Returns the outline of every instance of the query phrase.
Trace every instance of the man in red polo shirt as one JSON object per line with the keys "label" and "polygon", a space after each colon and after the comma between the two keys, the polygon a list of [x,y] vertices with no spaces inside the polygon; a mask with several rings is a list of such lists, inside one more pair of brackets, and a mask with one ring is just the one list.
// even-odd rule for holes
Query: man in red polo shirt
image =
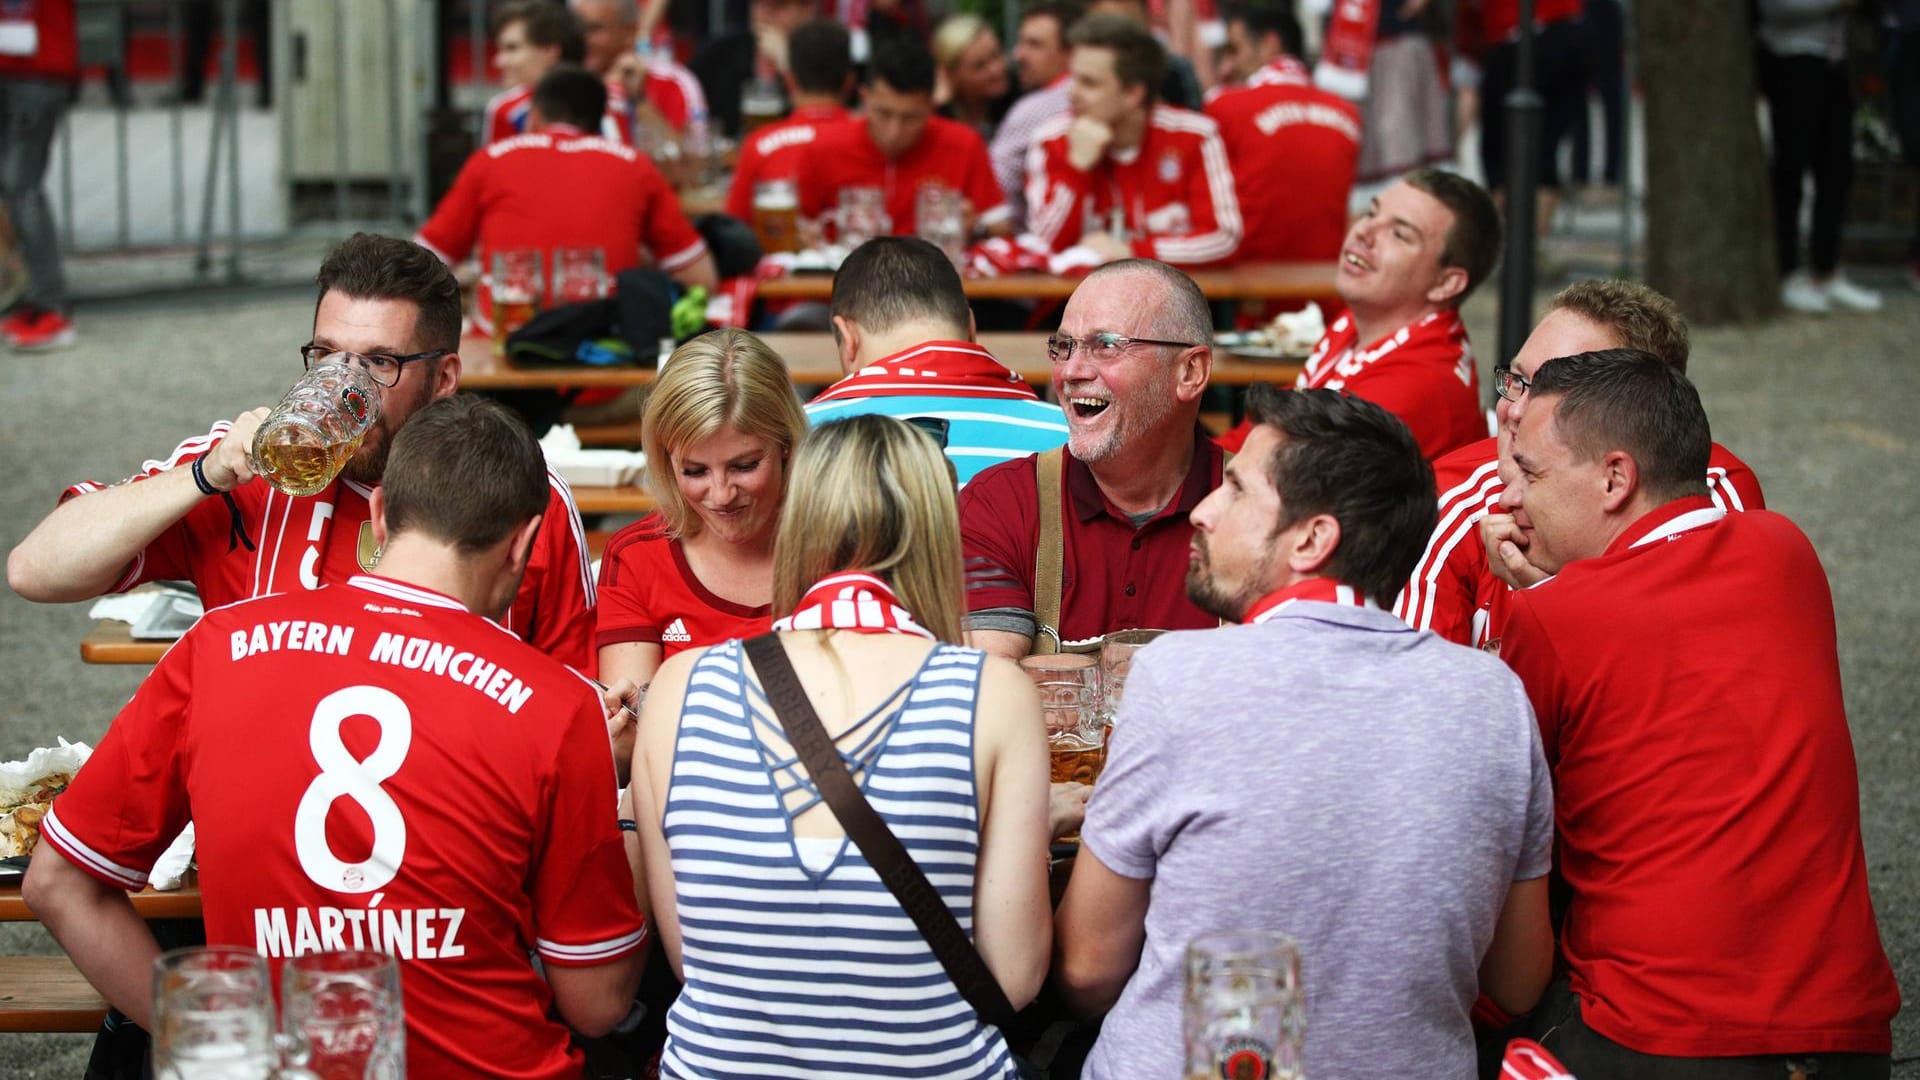
{"label": "man in red polo shirt", "polygon": [[[1110,631],[1127,628],[1201,628],[1218,624],[1186,596],[1185,579],[1192,528],[1187,515],[1220,481],[1224,455],[1198,425],[1199,400],[1211,372],[1211,320],[1207,300],[1188,276],[1161,262],[1126,260],[1099,268],[1082,282],[1068,301],[1051,344],[1054,395],[1064,406],[1069,435],[1050,497],[1062,537],[1060,572],[1052,584],[1040,578],[1042,515],[1038,476],[1049,455],[1029,456],[984,470],[961,492],[960,512],[971,643],[1013,658],[1094,642]],[[1056,594],[1059,614],[1056,626],[1038,617]]]}
{"label": "man in red polo shirt", "polygon": [[1002,236],[1010,230],[1011,212],[993,176],[984,141],[968,125],[933,115],[934,61],[924,45],[904,38],[890,41],[871,58],[871,79],[861,92],[865,116],[822,127],[818,138],[803,150],[797,177],[802,217],[818,221],[837,209],[845,189],[878,189],[888,218],[885,234],[915,235],[919,193],[924,187],[937,185],[958,192],[970,210],[972,228]]}
{"label": "man in red polo shirt", "polygon": [[1348,222],[1348,201],[1356,172],[1360,143],[1359,111],[1349,102],[1314,86],[1309,71],[1299,59],[1302,37],[1298,20],[1286,9],[1248,9],[1235,12],[1228,21],[1228,44],[1252,73],[1244,86],[1215,91],[1206,102],[1205,113],[1217,123],[1232,168],[1246,230],[1236,261],[1325,261],[1337,257]]}
{"label": "man in red polo shirt", "polygon": [[24,895],[38,916],[108,1001],[151,1029],[154,939],[127,898],[190,818],[194,821],[208,942],[258,950],[276,974],[287,958],[352,947],[394,955],[402,974],[408,1067],[414,1076],[581,1077],[582,1055],[570,1046],[569,1024],[599,1035],[628,1013],[641,969],[646,934],[622,848],[604,709],[592,685],[497,626],[536,545],[548,488],[540,450],[525,426],[500,406],[466,395],[429,404],[396,438],[385,485],[375,494],[374,528],[385,552],[379,573],[213,609],[168,652],[46,817]]}
{"label": "man in red polo shirt", "polygon": [[[1490,628],[1494,605],[1511,587],[1490,571],[1479,523],[1497,509],[1504,486],[1500,469],[1501,443],[1510,438],[1510,410],[1538,366],[1555,357],[1622,347],[1651,353],[1684,374],[1689,354],[1688,327],[1670,300],[1646,286],[1626,281],[1601,279],[1579,282],[1560,292],[1509,367],[1495,367],[1497,435],[1457,449],[1434,462],[1439,500],[1439,521],[1415,571],[1395,603],[1394,613],[1417,629],[1429,629],[1457,643],[1480,646],[1498,633]],[[1707,474],[1708,490],[1716,504],[1727,510],[1765,509],[1758,480],[1742,460],[1715,442]]]}
{"label": "man in red polo shirt", "polygon": [[812,425],[847,416],[876,413],[902,419],[935,418],[947,423],[945,453],[955,468],[957,481],[964,486],[987,467],[1061,446],[1069,432],[1059,407],[1044,402],[1015,374],[974,341],[975,325],[960,276],[944,253],[926,241],[907,236],[874,238],[850,254],[835,275],[831,303],[832,326],[844,376],[805,406]]}
{"label": "man in red polo shirt", "polygon": [[727,213],[743,221],[752,222],[755,186],[774,180],[794,181],[806,148],[816,141],[824,127],[846,120],[849,114],[841,103],[853,79],[849,34],[839,22],[824,19],[811,21],[796,28],[790,38],[790,58],[785,77],[794,109],[786,119],[758,130],[742,142],[727,202]]}
{"label": "man in red polo shirt", "polygon": [[643,253],[681,284],[715,286],[718,274],[705,242],[684,216],[674,193],[651,163],[635,151],[584,130],[604,110],[604,87],[600,80],[574,65],[561,65],[543,77],[534,94],[535,132],[485,147],[472,156],[415,240],[451,264],[465,257],[478,242],[482,271],[470,315],[477,330],[491,332],[491,254],[500,250],[533,249],[548,257],[558,248],[599,248],[608,276],[642,264]]}
{"label": "man in red polo shirt", "polygon": [[[1500,218],[1490,198],[1480,186],[1453,173],[1418,168],[1380,194],[1350,226],[1339,259],[1334,288],[1350,309],[1333,322],[1309,357],[1296,387],[1340,389],[1385,407],[1406,422],[1430,460],[1488,435],[1473,355],[1459,307],[1491,270],[1500,246]],[[1221,440],[1230,449],[1238,449],[1248,427],[1243,424]]]}
{"label": "man in red polo shirt", "polygon": [[1513,408],[1513,479],[1502,499],[1517,528],[1515,543],[1551,579],[1509,596],[1500,651],[1528,688],[1554,775],[1560,868],[1570,893],[1560,939],[1568,977],[1534,1013],[1543,1043],[1583,1080],[1678,1075],[1711,1079],[1757,1076],[1885,1077],[1899,993],[1876,927],[1860,833],[1858,780],[1842,695],[1831,591],[1811,543],[1788,519],[1764,510],[1729,515],[1707,496],[1710,427],[1692,384],[1659,358],[1630,349],[1551,359],[1534,372],[1529,394]]}
{"label": "man in red polo shirt", "polygon": [[1232,169],[1215,123],[1204,115],[1157,101],[1166,65],[1166,52],[1143,23],[1120,15],[1104,14],[1083,18],[1070,33],[1070,111],[1036,130],[1027,161],[1028,228],[1057,252],[1081,244],[1109,261],[1136,255],[1183,267],[1220,263],[1235,255],[1244,233]]}

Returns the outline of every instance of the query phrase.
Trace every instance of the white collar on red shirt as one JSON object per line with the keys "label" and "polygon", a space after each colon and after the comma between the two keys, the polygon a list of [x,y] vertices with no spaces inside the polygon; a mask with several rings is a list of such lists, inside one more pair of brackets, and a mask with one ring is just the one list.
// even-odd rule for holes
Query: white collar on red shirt
{"label": "white collar on red shirt", "polygon": [[963,397],[982,397],[1038,400],[1035,392],[977,343],[930,340],[865,366],[835,383],[811,400],[821,402],[867,397],[929,395]]}
{"label": "white collar on red shirt", "polygon": [[543,125],[539,133],[549,135],[557,138],[582,136],[588,133],[582,129],[570,124],[555,122],[550,122]]}
{"label": "white collar on red shirt", "polygon": [[1466,327],[1457,309],[1434,311],[1411,324],[1401,327],[1365,348],[1360,348],[1357,338],[1357,326],[1351,312],[1343,313],[1328,329],[1307,360],[1297,385],[1303,388],[1319,387],[1334,373],[1342,360],[1352,354],[1358,366],[1368,366],[1405,346],[1413,345],[1425,348],[1444,347],[1450,364],[1458,359],[1458,346],[1466,341]]}
{"label": "white collar on red shirt", "polygon": [[362,574],[348,577],[347,584],[353,587],[380,594],[394,599],[425,606],[445,608],[464,612],[469,610],[463,603],[442,593],[389,578]]}
{"label": "white collar on red shirt", "polygon": [[1302,601],[1333,604],[1339,606],[1372,608],[1379,610],[1378,605],[1358,592],[1355,588],[1331,578],[1317,577],[1294,583],[1268,594],[1250,606],[1242,620],[1243,624],[1261,624],[1280,615],[1284,609]]}
{"label": "white collar on red shirt", "polygon": [[1647,513],[1609,546],[1609,552],[1645,546],[1658,542],[1673,540],[1685,533],[1715,524],[1727,516],[1727,510],[1711,503],[1711,496],[1693,496],[1675,500]]}
{"label": "white collar on red shirt", "polygon": [[1251,74],[1245,83],[1248,87],[1278,85],[1310,85],[1311,79],[1309,71],[1302,61],[1294,57],[1283,54]]}

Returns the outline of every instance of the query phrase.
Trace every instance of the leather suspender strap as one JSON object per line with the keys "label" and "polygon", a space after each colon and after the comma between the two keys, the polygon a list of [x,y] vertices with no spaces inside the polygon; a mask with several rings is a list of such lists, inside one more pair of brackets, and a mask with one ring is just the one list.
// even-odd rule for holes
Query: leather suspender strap
{"label": "leather suspender strap", "polygon": [[1032,650],[1034,654],[1052,654],[1060,651],[1060,626],[1063,586],[1064,523],[1061,485],[1065,451],[1060,447],[1039,454],[1036,461],[1037,505],[1039,527],[1034,586],[1036,631]]}
{"label": "leather suspender strap", "polygon": [[965,1000],[985,1022],[1004,1028],[1015,1018],[1010,1002],[949,908],[891,830],[855,784],[841,756],[810,703],[778,636],[770,633],[748,640],[744,646],[785,734],[826,803],[847,834],[905,910]]}

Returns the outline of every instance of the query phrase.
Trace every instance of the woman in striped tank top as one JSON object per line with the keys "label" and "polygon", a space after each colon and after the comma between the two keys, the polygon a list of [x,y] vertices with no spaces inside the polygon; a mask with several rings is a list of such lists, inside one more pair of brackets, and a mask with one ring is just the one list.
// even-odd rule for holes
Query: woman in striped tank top
{"label": "woman in striped tank top", "polygon": [[[685,989],[668,1014],[662,1076],[1002,1078],[1020,1075],[999,1030],[983,1023],[952,983],[913,923],[841,828],[788,744],[738,640],[671,658],[657,673],[643,710],[632,772],[650,913]],[[953,489],[944,460],[931,438],[898,421],[869,414],[822,425],[801,443],[775,545],[774,623],[802,684],[858,784],[945,901],[1016,1009],[1036,995],[1049,963],[1050,918],[1046,881],[1048,776],[1042,723],[1033,689],[1013,664],[961,645],[961,559]]]}

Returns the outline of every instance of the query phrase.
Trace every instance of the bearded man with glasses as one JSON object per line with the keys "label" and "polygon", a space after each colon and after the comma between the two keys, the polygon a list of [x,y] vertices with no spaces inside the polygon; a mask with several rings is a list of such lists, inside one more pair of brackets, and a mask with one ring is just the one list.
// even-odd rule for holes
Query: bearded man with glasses
{"label": "bearded man with glasses", "polygon": [[[190,439],[120,484],[74,483],[59,505],[9,554],[8,584],[27,600],[71,603],[156,580],[189,580],[208,609],[256,596],[318,587],[373,569],[381,553],[372,533],[370,500],[383,479],[392,438],[426,404],[455,393],[459,375],[460,293],[452,273],[428,250],[406,240],[362,233],[345,241],[326,258],[315,281],[320,289],[310,341],[298,349],[305,366],[337,353],[362,366],[380,387],[379,419],[335,482],[313,496],[287,497],[256,477],[247,458],[255,432],[270,410],[256,408]],[[594,593],[582,526],[566,483],[549,473],[549,500],[529,565],[503,625],[542,651],[585,671],[591,662]],[[288,383],[299,374],[289,363]]]}
{"label": "bearded man with glasses", "polygon": [[[1211,372],[1211,320],[1206,300],[1190,277],[1162,263],[1137,259],[1107,264],[1087,276],[1066,304],[1058,332],[1049,340],[1053,394],[1065,413],[1069,439],[1063,451],[1019,458],[982,471],[961,493],[960,510],[968,596],[970,644],[1013,658],[1098,642],[1107,632],[1127,628],[1199,628],[1218,624],[1186,597],[1185,582],[1191,526],[1186,516],[1220,480],[1224,455],[1198,425],[1199,403]],[[1048,572],[1043,533],[1057,543]]]}

